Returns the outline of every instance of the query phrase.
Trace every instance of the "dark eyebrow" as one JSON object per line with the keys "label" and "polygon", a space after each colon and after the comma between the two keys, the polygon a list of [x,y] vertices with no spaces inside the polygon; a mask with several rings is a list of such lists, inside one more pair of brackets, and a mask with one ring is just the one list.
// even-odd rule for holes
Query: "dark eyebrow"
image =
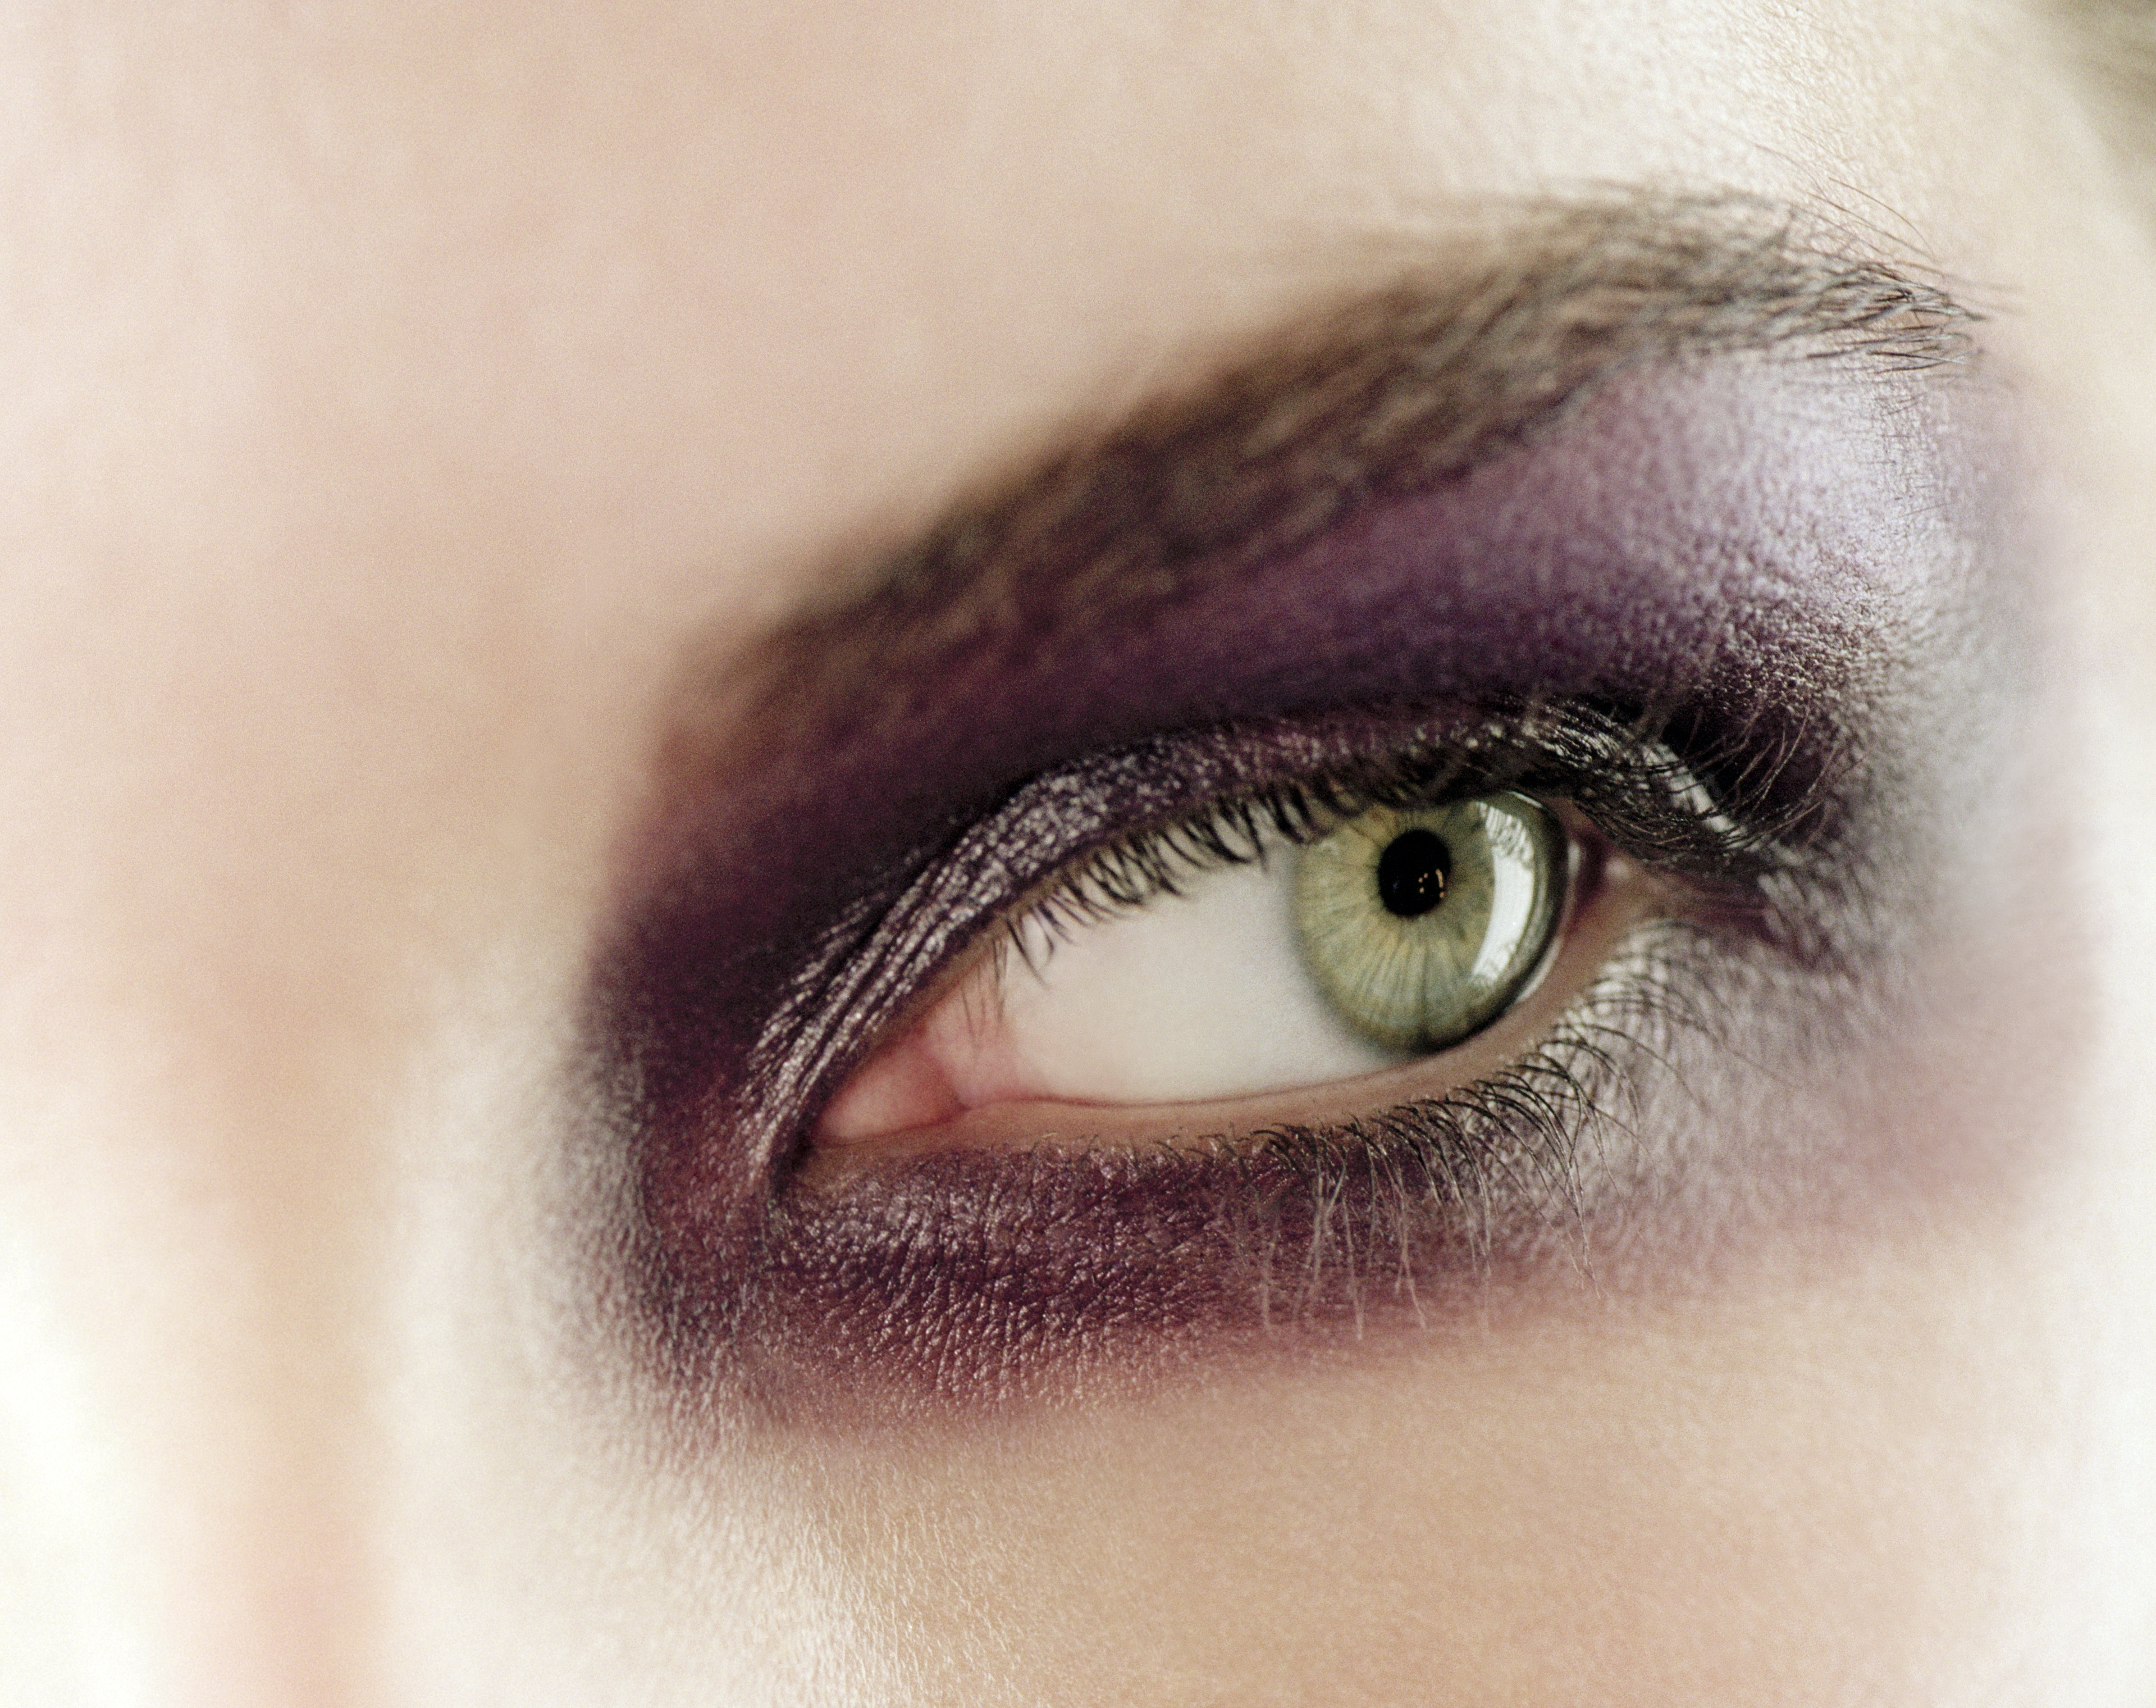
{"label": "dark eyebrow", "polygon": [[826,578],[841,595],[773,638],[766,677],[785,701],[846,698],[845,684],[1015,632],[1051,629],[1066,634],[1176,597],[1257,557],[1293,549],[1364,504],[1435,487],[1550,425],[1614,374],[1656,359],[1781,351],[1903,373],[1964,364],[1977,316],[1922,269],[1820,212],[1752,197],[1681,197],[1636,193],[1514,209],[1367,292],[1319,305],[1215,366],[1209,377],[1106,427],[1081,427],[1020,472],[968,498],[912,541]]}

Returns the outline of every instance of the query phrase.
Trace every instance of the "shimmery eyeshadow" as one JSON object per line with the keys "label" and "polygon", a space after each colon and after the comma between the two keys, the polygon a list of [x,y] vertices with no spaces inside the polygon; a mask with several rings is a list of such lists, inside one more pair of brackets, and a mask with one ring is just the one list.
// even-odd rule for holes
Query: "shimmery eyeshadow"
{"label": "shimmery eyeshadow", "polygon": [[[1245,562],[1101,621],[1014,622],[957,641],[909,674],[803,698],[814,673],[778,669],[757,716],[722,741],[680,743],[665,808],[645,842],[591,1023],[610,1137],[630,1146],[636,1288],[673,1371],[698,1382],[729,1377],[768,1397],[836,1386],[957,1401],[1053,1386],[1056,1372],[1165,1358],[1195,1344],[1403,1309],[1420,1316],[1462,1276],[1554,1260],[1554,1199],[1531,1193],[1507,1227],[1436,1179],[1348,1182],[1336,1227],[1314,1223],[1292,1146],[1258,1162],[1221,1155],[934,1157],[827,1193],[788,1184],[787,1110],[806,1088],[757,1080],[759,1041],[819,950],[891,904],[894,875],[918,874],[1021,781],[1084,755],[1183,730],[1268,721],[1307,729],[1319,747],[1358,725],[1394,729],[1414,709],[1574,697],[1670,715],[1708,749],[1803,789],[1829,772],[1850,830],[1836,859],[1907,885],[1904,912],[1918,912],[1928,818],[1950,768],[1924,743],[2012,678],[1999,656],[1995,493],[1932,381],[1883,382],[1797,362],[1744,362],[1641,372],[1609,387],[1558,431],[1442,486],[1346,520],[1290,555]],[[1168,776],[1137,769],[1072,807],[1114,820],[1171,811],[1217,788],[1200,749]],[[1414,1286],[1373,1289],[1316,1256],[1342,1239],[1396,1249]],[[951,869],[943,880],[986,895],[1012,875]]]}

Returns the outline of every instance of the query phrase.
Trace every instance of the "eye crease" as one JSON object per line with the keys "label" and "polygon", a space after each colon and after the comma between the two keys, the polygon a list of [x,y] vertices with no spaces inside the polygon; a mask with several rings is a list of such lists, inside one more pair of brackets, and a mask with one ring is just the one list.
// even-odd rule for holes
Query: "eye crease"
{"label": "eye crease", "polygon": [[[1928,367],[1845,387],[1773,361],[1638,370],[1535,438],[1455,479],[1286,539],[1266,533],[1224,567],[1145,580],[1098,531],[1019,526],[1043,476],[1019,484],[1009,525],[923,542],[871,596],[773,649],[747,684],[757,741],[718,741],[687,717],[595,988],[593,1083],[630,1143],[629,1292],[668,1382],[748,1383],[760,1408],[998,1403],[1304,1326],[1327,1336],[1471,1307],[1480,1290],[1573,1275],[1583,1239],[1641,1275],[1744,1228],[1827,1173],[1794,1123],[1751,1121],[1758,1040],[1803,1039],[1794,1074],[1895,977],[1927,923],[1942,744],[1917,742],[1932,706],[1992,704],[1960,685],[1961,648],[1959,445],[1877,402],[1942,386]],[[1362,817],[1347,911],[1331,936],[1298,925],[1296,890],[1324,839]],[[1420,946],[1389,1018],[1353,993],[1390,943]],[[1124,482],[1101,526],[1151,527],[1152,489]],[[1432,815],[1501,798],[1517,803],[1482,829]],[[1900,461],[1815,452],[1886,434]],[[1154,436],[1127,454],[1182,465],[1191,445]],[[1021,594],[983,614],[953,602],[967,592]],[[1109,580],[1071,582],[1079,551]]]}

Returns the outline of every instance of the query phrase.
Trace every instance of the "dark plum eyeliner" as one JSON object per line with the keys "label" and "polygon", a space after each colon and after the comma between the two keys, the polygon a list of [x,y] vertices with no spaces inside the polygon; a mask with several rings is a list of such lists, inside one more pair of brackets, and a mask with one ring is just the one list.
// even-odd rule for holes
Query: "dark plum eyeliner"
{"label": "dark plum eyeliner", "polygon": [[[1644,365],[1603,385],[1554,426],[1431,485],[1350,511],[1286,550],[1249,554],[1079,620],[1050,609],[936,635],[891,669],[830,679],[784,650],[758,712],[723,743],[685,737],[603,968],[591,1029],[604,1140],[625,1152],[624,1291],[666,1382],[784,1421],[866,1409],[902,1415],[1072,1396],[1230,1354],[1332,1349],[1578,1261],[1583,1238],[1623,1249],[1642,1200],[1699,1204],[1682,1177],[1727,1167],[1671,1109],[1702,1100],[1660,1084],[1697,1038],[1782,1007],[1842,1005],[1866,957],[1893,953],[1878,921],[1917,917],[1928,828],[1920,736],[1986,673],[1984,482],[1966,473],[1938,375],[1743,356]],[[1668,801],[1615,830],[1716,907],[1640,935],[1539,1054],[1455,1097],[1233,1145],[920,1154],[810,1187],[795,1167],[814,1110],[918,991],[1057,865],[1128,833],[1273,783],[1351,775],[1419,744],[1432,763],[1591,795],[1619,819],[1653,788],[1621,778],[1625,732],[1643,729],[1699,773],[1739,823],[1711,833]],[[1546,1141],[1558,1131],[1594,1154],[1586,1169]]]}

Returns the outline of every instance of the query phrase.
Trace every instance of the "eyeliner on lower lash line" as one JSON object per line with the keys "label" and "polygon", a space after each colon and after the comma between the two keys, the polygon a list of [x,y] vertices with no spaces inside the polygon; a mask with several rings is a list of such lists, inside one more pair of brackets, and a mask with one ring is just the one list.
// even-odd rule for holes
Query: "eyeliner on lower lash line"
{"label": "eyeliner on lower lash line", "polygon": [[[770,763],[710,781],[665,823],[662,873],[609,957],[595,1029],[633,1159],[635,1292],[669,1372],[769,1398],[837,1392],[955,1404],[1059,1391],[1082,1372],[1170,1366],[1202,1350],[1425,1322],[1454,1300],[1577,1263],[1580,1233],[1651,1172],[1689,1166],[1636,1080],[1666,1071],[1691,1017],[1720,1008],[1759,1028],[1830,998],[1805,982],[1804,955],[1876,905],[1922,833],[1922,803],[1873,787],[1923,696],[1947,694],[1909,637],[1964,604],[1979,518],[1939,501],[1912,511],[1884,458],[1823,456],[1827,428],[1874,447],[1907,425],[1812,379],[1706,372],[1613,391],[1554,435],[1440,489],[1346,523],[1284,562],[1256,563],[1214,593],[1071,635],[1029,634],[957,657],[946,683],[910,681],[889,710],[788,718]],[[1717,874],[1668,818],[1630,827],[1702,885],[1772,889],[1754,912],[1771,930],[1672,929],[1627,976],[1586,1001],[1540,1050],[1467,1093],[1214,1150],[927,1155],[810,1191],[788,1172],[808,1110],[919,986],[1044,870],[1027,864],[1060,836],[1075,852],[1249,784],[1252,760],[1226,738],[1150,734],[1180,727],[1271,731],[1273,775],[1449,718],[1455,731],[1563,705],[1599,708],[1608,723],[1644,716],[1743,813],[1754,850],[1790,836],[1794,855]],[[1040,828],[998,842],[969,832],[1029,803]],[[1601,1198],[1583,1203],[1579,1146],[1623,1152],[1598,1167]],[[1958,490],[1951,469],[1917,477],[1930,495]]]}

